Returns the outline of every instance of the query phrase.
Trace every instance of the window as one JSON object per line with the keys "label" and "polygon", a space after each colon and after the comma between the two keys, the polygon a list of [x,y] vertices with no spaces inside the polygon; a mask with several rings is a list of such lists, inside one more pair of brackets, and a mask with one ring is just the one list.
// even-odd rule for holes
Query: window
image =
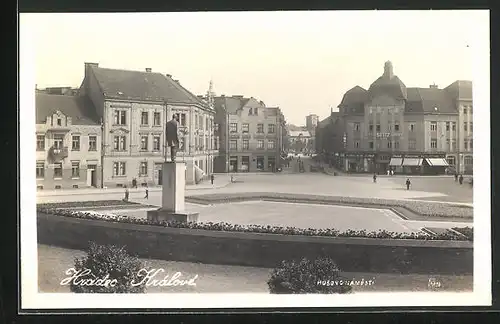
{"label": "window", "polygon": [[392,124],[388,123],[387,128],[388,132],[391,132],[392,130]]}
{"label": "window", "polygon": [[452,131],[456,131],[456,122],[452,122]]}
{"label": "window", "polygon": [[450,122],[446,122],[446,131],[449,131],[450,129]]}
{"label": "window", "polygon": [[449,165],[454,165],[456,164],[456,160],[454,156],[448,156],[446,159]]}
{"label": "window", "polygon": [[78,162],[72,162],[72,178],[79,178],[80,176],[80,163]]}
{"label": "window", "polygon": [[464,140],[464,150],[466,150],[467,152],[468,148],[468,140]]}
{"label": "window", "polygon": [[147,176],[148,174],[148,163],[147,161],[143,161],[141,162],[140,163],[140,176]]}
{"label": "window", "polygon": [[450,139],[446,139],[446,150],[449,150],[450,148]]}
{"label": "window", "polygon": [[59,118],[57,120],[57,126],[62,126],[62,120],[63,119]]}
{"label": "window", "polygon": [[124,110],[115,110],[114,115],[114,124],[117,125],[126,125],[126,111]]}
{"label": "window", "polygon": [[185,125],[186,127],[186,114],[184,113],[175,113],[174,115],[176,116],[178,121],[180,125],[184,127]]}
{"label": "window", "polygon": [[416,140],[414,140],[410,139],[409,141],[408,139],[408,149],[411,150],[415,150],[416,148]]}
{"label": "window", "polygon": [[75,151],[79,151],[80,149],[80,136],[78,135],[73,135],[72,138],[72,150]]}
{"label": "window", "polygon": [[148,112],[142,112],[141,115],[141,125],[148,125],[148,118],[149,120]]}
{"label": "window", "polygon": [[276,130],[275,128],[275,124],[269,124],[268,127],[268,133],[270,134],[274,134]]}
{"label": "window", "polygon": [[244,171],[249,171],[250,157],[248,156],[242,156],[241,165],[241,170]]}
{"label": "window", "polygon": [[380,132],[381,128],[380,124],[377,124],[376,127],[376,131],[379,132]]}
{"label": "window", "polygon": [[374,148],[374,144],[371,140],[369,143],[369,148],[372,149]]}
{"label": "window", "polygon": [[161,124],[161,116],[160,112],[154,112],[153,119],[153,125],[156,126],[160,126]]}
{"label": "window", "polygon": [[392,148],[392,141],[389,140],[387,143],[387,148],[390,148],[388,149]]}
{"label": "window", "polygon": [[372,132],[373,130],[373,124],[369,124],[369,131]]}
{"label": "window", "polygon": [[467,107],[464,106],[463,109],[463,114],[466,115],[467,113]]}
{"label": "window", "polygon": [[233,150],[237,150],[237,140],[230,140],[229,143],[229,149]]}
{"label": "window", "polygon": [[197,113],[195,116],[195,129],[198,129],[199,127],[199,119]]}
{"label": "window", "polygon": [[124,136],[115,136],[114,139],[114,150],[117,151],[126,151],[126,137]]}
{"label": "window", "polygon": [[244,150],[248,150],[249,148],[249,141],[248,139],[244,139],[243,142],[243,148]]}
{"label": "window", "polygon": [[469,147],[472,151],[473,147],[473,140],[471,139],[470,142]]}
{"label": "window", "polygon": [[156,152],[160,151],[160,136],[156,135],[154,136],[153,137],[153,151],[157,151]]}
{"label": "window", "polygon": [[257,133],[264,133],[264,124],[257,124]]}
{"label": "window", "polygon": [[257,170],[262,171],[264,170],[264,157],[262,156],[258,156],[256,159],[256,164]]}
{"label": "window", "polygon": [[431,148],[436,149],[437,147],[437,139],[431,139],[430,146],[431,144]]}
{"label": "window", "polygon": [[268,140],[268,144],[267,147],[270,151],[271,150],[275,149],[275,140]]}
{"label": "window", "polygon": [[57,149],[61,149],[63,148],[64,136],[62,135],[54,135],[54,148]]}
{"label": "window", "polygon": [[394,143],[394,147],[395,149],[399,149],[400,148],[399,141],[395,141]]}
{"label": "window", "polygon": [[431,122],[430,125],[430,130],[433,132],[437,131],[437,123],[435,122]]}
{"label": "window", "polygon": [[36,178],[39,179],[43,179],[44,177],[44,173],[45,167],[44,162],[36,162]]}
{"label": "window", "polygon": [[141,151],[147,151],[148,149],[148,137],[147,135],[143,135],[142,137],[141,135]]}
{"label": "window", "polygon": [[239,124],[235,123],[230,123],[229,128],[230,133],[237,133],[237,125]]}
{"label": "window", "polygon": [[125,176],[126,174],[126,166],[125,162],[114,162],[113,165],[113,175],[116,176]]}
{"label": "window", "polygon": [[63,174],[62,163],[55,163],[54,166],[54,178],[62,178]]}
{"label": "window", "polygon": [[208,135],[206,138],[205,136],[205,148],[206,150],[210,150],[211,149],[210,147],[210,143]]}
{"label": "window", "polygon": [[242,133],[249,133],[249,125],[248,123],[244,123],[243,125],[242,123]]}
{"label": "window", "polygon": [[360,123],[354,123],[353,126],[353,128],[355,132],[359,132],[360,130]]}
{"label": "window", "polygon": [[467,131],[468,127],[467,128],[468,124],[467,122],[464,122],[464,131]]}
{"label": "window", "polygon": [[396,123],[394,126],[394,130],[397,132],[399,132],[400,128],[399,129],[399,124]]}
{"label": "window", "polygon": [[93,136],[89,136],[89,146],[88,150],[91,151],[97,151],[97,136],[91,135]]}
{"label": "window", "polygon": [[473,157],[471,156],[465,156],[464,159],[464,164],[468,165],[472,165],[473,163]]}
{"label": "window", "polygon": [[360,142],[358,141],[354,141],[354,148],[359,148],[360,144]]}
{"label": "window", "polygon": [[451,143],[451,151],[455,151],[457,146],[456,144],[456,140],[454,138]]}
{"label": "window", "polygon": [[204,128],[204,124],[203,120],[204,116],[203,115],[199,115],[199,127],[202,131]]}
{"label": "window", "polygon": [[409,123],[409,130],[410,132],[414,132],[415,130],[415,123]]}
{"label": "window", "polygon": [[473,122],[470,122],[469,124],[469,128],[470,132],[473,132]]}
{"label": "window", "polygon": [[258,140],[257,143],[257,149],[264,149],[264,140]]}
{"label": "window", "polygon": [[206,118],[206,124],[205,122],[206,126],[205,129],[208,130],[210,130],[210,119],[208,118]]}
{"label": "window", "polygon": [[45,149],[45,135],[37,135],[37,151],[44,151]]}

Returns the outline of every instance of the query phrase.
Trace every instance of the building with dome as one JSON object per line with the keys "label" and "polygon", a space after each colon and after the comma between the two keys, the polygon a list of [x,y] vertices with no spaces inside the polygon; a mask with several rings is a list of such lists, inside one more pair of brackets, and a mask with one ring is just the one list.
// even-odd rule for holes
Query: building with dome
{"label": "building with dome", "polygon": [[[338,107],[339,111],[337,118],[342,119],[343,137],[333,132],[321,132],[321,142],[326,144],[319,148],[341,169],[348,172],[369,172],[384,173],[391,169],[397,173],[414,174],[439,174],[448,171],[468,174],[472,173],[473,153],[472,82],[458,80],[443,89],[434,84],[426,88],[407,87],[394,73],[392,63],[388,61],[384,66],[384,73],[371,84],[367,90],[358,85],[347,91]],[[319,126],[324,125],[331,125],[327,120],[320,122]],[[330,141],[338,141],[337,145],[327,144]],[[336,147],[336,152],[331,151],[331,147]]]}

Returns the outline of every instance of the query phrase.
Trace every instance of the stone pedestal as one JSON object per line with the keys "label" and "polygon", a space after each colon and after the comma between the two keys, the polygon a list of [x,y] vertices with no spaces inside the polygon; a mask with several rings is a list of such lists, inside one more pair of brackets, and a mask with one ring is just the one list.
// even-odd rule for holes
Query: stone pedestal
{"label": "stone pedestal", "polygon": [[147,214],[147,219],[151,221],[166,221],[189,222],[197,222],[199,213],[187,212],[185,210],[185,189],[186,181],[185,176],[186,170],[186,166],[184,162],[164,162],[162,169],[162,207],[156,210],[148,211]]}

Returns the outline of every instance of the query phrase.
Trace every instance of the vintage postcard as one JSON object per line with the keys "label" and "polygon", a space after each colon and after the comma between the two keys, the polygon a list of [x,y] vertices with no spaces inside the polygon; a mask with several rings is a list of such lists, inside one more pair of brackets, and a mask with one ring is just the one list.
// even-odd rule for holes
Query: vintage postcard
{"label": "vintage postcard", "polygon": [[189,13],[21,14],[20,18],[21,260],[21,310],[108,309],[174,309],[388,306],[440,306],[491,305],[489,78],[489,11],[285,11],[281,12],[195,12]]}

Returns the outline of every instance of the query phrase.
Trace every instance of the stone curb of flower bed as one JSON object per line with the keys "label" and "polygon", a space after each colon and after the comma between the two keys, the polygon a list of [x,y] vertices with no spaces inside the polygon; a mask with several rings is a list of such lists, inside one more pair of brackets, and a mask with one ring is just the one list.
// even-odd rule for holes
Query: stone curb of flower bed
{"label": "stone curb of flower bed", "polygon": [[[157,222],[116,214],[111,215],[78,211],[59,208],[49,208],[38,206],[37,211],[43,213],[66,217],[128,223],[140,225],[152,225],[176,228],[199,229],[203,230],[218,231],[245,232],[274,234],[289,235],[319,236],[338,237],[354,237],[373,238],[396,239],[438,240],[472,241],[472,236],[457,235],[452,232],[442,233],[435,235],[430,235],[422,232],[409,234],[405,233],[400,233],[381,230],[374,232],[348,230],[343,233],[335,229],[316,229],[312,228],[304,229],[293,227],[287,227],[255,225],[241,225],[226,223],[215,223],[209,222],[205,223],[197,222],[191,222],[187,223],[179,222]],[[464,231],[472,233],[472,229],[466,229]]]}
{"label": "stone curb of flower bed", "polygon": [[126,205],[130,207],[135,206],[141,206],[143,205],[137,202],[118,200],[98,200],[96,201],[75,201],[65,202],[47,203],[37,204],[37,208],[39,206],[46,208],[55,208],[53,207],[62,208],[91,208],[102,207],[115,208],[115,206],[124,206]]}
{"label": "stone curb of flower bed", "polygon": [[393,207],[399,207],[422,216],[443,217],[453,217],[471,219],[473,218],[473,208],[468,206],[448,204],[444,204],[437,202],[426,202],[403,200],[396,200],[373,198],[364,198],[333,196],[324,196],[301,194],[271,193],[236,193],[234,194],[211,194],[192,196],[186,197],[186,201],[193,203],[213,204],[262,200],[286,202],[307,203],[368,207],[384,208]]}

